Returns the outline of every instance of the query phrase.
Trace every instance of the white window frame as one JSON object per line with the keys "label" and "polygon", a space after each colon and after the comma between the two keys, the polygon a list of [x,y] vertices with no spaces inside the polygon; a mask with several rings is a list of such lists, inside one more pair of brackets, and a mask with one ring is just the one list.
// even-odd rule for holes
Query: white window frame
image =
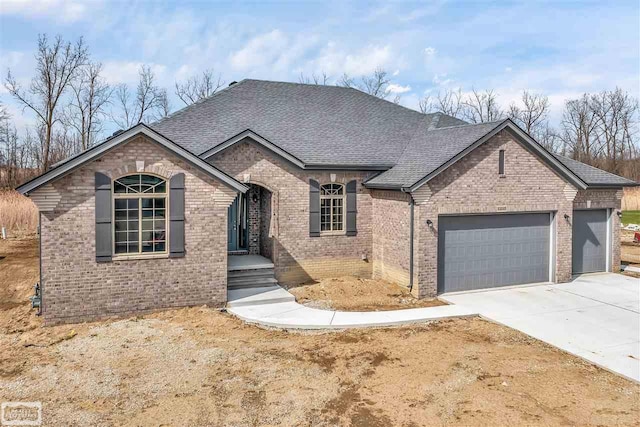
{"label": "white window frame", "polygon": [[[161,258],[166,258],[169,254],[169,202],[169,180],[162,176],[153,173],[143,172],[129,173],[113,178],[111,191],[112,197],[111,211],[112,219],[112,259],[116,260],[120,259]],[[142,208],[142,198],[165,198],[165,250],[154,252],[142,252]],[[138,252],[116,253],[116,234],[115,201],[119,199],[138,199]],[[165,193],[115,193],[115,182],[125,177],[135,175],[147,175],[156,177],[163,180],[165,184]],[[155,228],[155,217],[154,220],[153,218]]]}
{"label": "white window frame", "polygon": [[[346,235],[346,185],[334,182],[328,182],[330,183],[320,184],[320,235]],[[342,200],[341,208],[342,210],[342,222],[341,220],[342,230],[334,230],[334,215],[333,211],[334,205],[334,200]],[[331,200],[330,205],[330,230],[322,230],[323,219],[322,210],[322,200]],[[342,195],[323,195],[323,187],[327,186],[329,185],[340,186],[342,189]]]}

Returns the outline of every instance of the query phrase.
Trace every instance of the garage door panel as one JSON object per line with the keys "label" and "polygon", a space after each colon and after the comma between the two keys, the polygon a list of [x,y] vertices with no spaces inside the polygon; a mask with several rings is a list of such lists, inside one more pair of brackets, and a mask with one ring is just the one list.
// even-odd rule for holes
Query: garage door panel
{"label": "garage door panel", "polygon": [[547,212],[539,214],[517,214],[440,217],[438,235],[439,246],[438,267],[438,292],[446,292],[479,289],[517,284],[548,281],[549,272],[550,216]]}
{"label": "garage door panel", "polygon": [[605,271],[606,267],[607,212],[604,208],[597,210],[580,210],[574,211],[573,215],[572,230],[573,234],[572,263],[572,270],[574,274]]}

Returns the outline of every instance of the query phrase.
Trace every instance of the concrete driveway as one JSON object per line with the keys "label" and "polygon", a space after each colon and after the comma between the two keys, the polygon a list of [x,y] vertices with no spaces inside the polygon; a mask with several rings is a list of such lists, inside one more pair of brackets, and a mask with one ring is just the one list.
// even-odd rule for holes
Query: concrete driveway
{"label": "concrete driveway", "polygon": [[484,317],[518,330],[640,383],[640,279],[611,273],[581,275],[570,283],[549,285],[542,284],[523,287],[441,295],[441,299],[477,312]]}

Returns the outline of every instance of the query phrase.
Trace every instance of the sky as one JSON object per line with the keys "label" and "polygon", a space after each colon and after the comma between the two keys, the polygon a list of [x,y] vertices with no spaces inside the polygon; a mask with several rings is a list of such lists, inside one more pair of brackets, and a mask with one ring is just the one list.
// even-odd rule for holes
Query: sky
{"label": "sky", "polygon": [[[377,67],[387,70],[391,76],[393,93],[401,95],[400,103],[417,110],[419,99],[427,94],[434,96],[446,89],[494,89],[504,107],[518,100],[523,89],[547,95],[551,104],[551,123],[560,121],[564,102],[585,93],[620,87],[638,96],[640,92],[640,1],[499,2],[478,1],[382,2],[307,1],[269,2],[192,2],[130,1],[0,0],[0,75],[4,81],[8,67],[19,81],[27,85],[33,75],[38,34],[59,35],[72,42],[82,35],[89,47],[92,59],[104,63],[104,78],[113,84],[135,84],[140,64],[148,64],[156,74],[158,83],[169,90],[173,111],[184,106],[173,93],[175,82],[212,67],[227,83],[247,78],[298,82],[300,74],[325,73],[334,81],[345,73],[355,76],[372,73]],[[0,87],[0,96],[19,128],[33,122],[33,118],[11,99],[5,88]]]}

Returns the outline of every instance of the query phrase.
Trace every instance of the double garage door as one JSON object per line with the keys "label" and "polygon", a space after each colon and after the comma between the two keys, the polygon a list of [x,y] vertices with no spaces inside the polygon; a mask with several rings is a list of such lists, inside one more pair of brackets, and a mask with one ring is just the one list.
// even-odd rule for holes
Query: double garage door
{"label": "double garage door", "polygon": [[[552,213],[514,214],[453,216],[440,216],[438,231],[438,293],[464,291],[549,281],[551,277],[552,243],[551,239]],[[573,232],[573,274],[606,270],[607,210],[590,210],[588,211],[574,211],[572,224]]]}
{"label": "double garage door", "polygon": [[519,284],[549,281],[550,275],[551,213],[531,213],[525,214],[476,215],[462,216],[439,216],[438,239],[438,293],[481,289]]}

